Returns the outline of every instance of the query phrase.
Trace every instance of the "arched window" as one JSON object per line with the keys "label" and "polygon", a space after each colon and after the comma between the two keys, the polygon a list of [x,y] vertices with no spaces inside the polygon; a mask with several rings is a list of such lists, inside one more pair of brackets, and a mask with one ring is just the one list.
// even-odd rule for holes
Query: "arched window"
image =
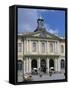
{"label": "arched window", "polygon": [[61,69],[64,69],[65,65],[65,62],[62,58],[61,63]]}
{"label": "arched window", "polygon": [[64,47],[65,46],[61,45],[61,53],[64,53]]}
{"label": "arched window", "polygon": [[44,54],[45,50],[45,44],[46,43],[42,42],[42,51]]}
{"label": "arched window", "polygon": [[53,43],[51,41],[50,46],[50,52],[53,52]]}
{"label": "arched window", "polygon": [[35,52],[36,52],[36,42],[33,42],[32,45],[32,51]]}
{"label": "arched window", "polygon": [[18,70],[22,70],[22,66],[23,64],[21,60],[18,60],[17,66]]}

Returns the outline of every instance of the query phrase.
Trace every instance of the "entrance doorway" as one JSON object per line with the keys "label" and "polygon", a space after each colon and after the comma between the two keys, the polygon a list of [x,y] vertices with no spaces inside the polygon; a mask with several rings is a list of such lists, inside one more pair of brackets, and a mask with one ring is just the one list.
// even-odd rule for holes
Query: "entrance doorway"
{"label": "entrance doorway", "polygon": [[37,68],[37,60],[33,59],[31,63],[32,70],[34,68]]}
{"label": "entrance doorway", "polygon": [[22,60],[18,60],[17,63],[17,67],[18,71],[24,70],[23,69],[23,64]]}
{"label": "entrance doorway", "polygon": [[33,74],[37,74],[38,73],[37,70],[37,60],[35,59],[33,59],[31,63],[32,73]]}
{"label": "entrance doorway", "polygon": [[43,58],[41,61],[41,71],[45,73],[46,71],[46,62]]}
{"label": "entrance doorway", "polygon": [[54,70],[54,61],[55,60],[51,59],[49,61],[49,68]]}

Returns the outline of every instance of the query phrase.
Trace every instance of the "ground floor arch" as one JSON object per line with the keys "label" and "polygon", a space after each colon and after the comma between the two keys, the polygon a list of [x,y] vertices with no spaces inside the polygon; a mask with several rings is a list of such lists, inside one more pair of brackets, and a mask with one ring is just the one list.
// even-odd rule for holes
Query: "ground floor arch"
{"label": "ground floor arch", "polygon": [[23,68],[23,61],[22,60],[18,60],[17,63],[17,68],[18,70],[22,70]]}
{"label": "ground floor arch", "polygon": [[65,60],[63,59],[61,59],[61,69],[64,69],[65,67]]}
{"label": "ground floor arch", "polygon": [[55,60],[51,59],[49,61],[49,68],[53,67],[54,69],[54,61]]}
{"label": "ground floor arch", "polygon": [[[34,69],[35,67],[35,71],[36,69],[38,74],[40,70],[41,72],[45,73],[49,73],[52,66],[55,72],[63,72],[61,71],[65,70],[65,59],[63,58],[53,57],[55,58],[47,57],[43,57],[45,58],[41,57],[34,58],[32,57],[26,57],[24,60],[24,61],[20,59],[17,61],[17,70],[22,70],[23,68],[23,72],[26,73],[32,73],[32,72]],[[23,64],[23,62],[24,62],[24,63]],[[40,69],[39,70],[39,68],[40,68]]]}
{"label": "ground floor arch", "polygon": [[37,60],[35,59],[34,58],[31,62],[31,66],[32,70],[33,68],[37,68]]}

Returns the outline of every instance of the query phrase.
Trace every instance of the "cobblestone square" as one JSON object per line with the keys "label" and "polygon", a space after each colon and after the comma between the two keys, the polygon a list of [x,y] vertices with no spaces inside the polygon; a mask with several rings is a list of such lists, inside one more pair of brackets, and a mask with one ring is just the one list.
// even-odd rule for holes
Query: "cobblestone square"
{"label": "cobblestone square", "polygon": [[[50,74],[43,74],[40,78],[40,75],[32,75],[32,81],[36,81],[49,80],[60,80],[65,79],[65,77],[63,73],[55,73],[50,76]],[[18,82],[23,82],[24,80],[23,79],[23,75],[19,75],[18,78]]]}

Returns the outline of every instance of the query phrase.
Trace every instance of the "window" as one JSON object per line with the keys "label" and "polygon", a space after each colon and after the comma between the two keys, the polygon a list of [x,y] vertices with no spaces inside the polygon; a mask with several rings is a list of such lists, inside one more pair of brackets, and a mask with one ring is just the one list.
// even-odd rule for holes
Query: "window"
{"label": "window", "polygon": [[32,45],[32,51],[35,52],[36,52],[36,42],[33,42]]}
{"label": "window", "polygon": [[50,52],[53,52],[53,43],[50,43]]}
{"label": "window", "polygon": [[45,50],[45,43],[42,42],[42,51],[44,54]]}
{"label": "window", "polygon": [[61,63],[61,69],[64,69],[65,65],[65,62],[62,58]]}
{"label": "window", "polygon": [[18,60],[18,65],[17,66],[18,70],[22,70],[22,61],[20,60]]}
{"label": "window", "polygon": [[64,47],[65,46],[61,45],[61,53],[64,53]]}
{"label": "window", "polygon": [[22,43],[18,43],[18,52],[21,52],[22,50]]}

